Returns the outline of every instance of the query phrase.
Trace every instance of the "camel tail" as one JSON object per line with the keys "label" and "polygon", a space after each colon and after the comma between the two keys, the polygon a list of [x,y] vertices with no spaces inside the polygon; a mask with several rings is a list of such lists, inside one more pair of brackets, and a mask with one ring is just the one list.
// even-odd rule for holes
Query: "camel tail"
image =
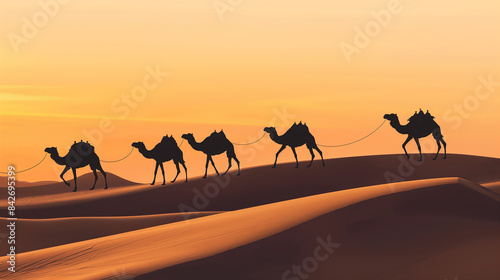
{"label": "camel tail", "polygon": [[179,162],[183,164],[185,163],[185,161],[183,157],[183,153],[182,150],[179,149],[178,151],[179,153]]}
{"label": "camel tail", "polygon": [[444,139],[444,135],[441,133],[441,129],[439,128],[440,127],[436,128],[433,132],[434,139],[435,138],[438,139],[436,138]]}

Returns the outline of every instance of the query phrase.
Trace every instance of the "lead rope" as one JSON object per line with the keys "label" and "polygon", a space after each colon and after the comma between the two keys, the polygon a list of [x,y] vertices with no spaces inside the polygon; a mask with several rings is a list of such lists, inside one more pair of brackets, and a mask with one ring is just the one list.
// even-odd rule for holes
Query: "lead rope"
{"label": "lead rope", "polygon": [[[381,125],[379,125],[376,129],[365,136],[361,138],[351,142],[343,144],[337,145],[325,145],[317,144],[319,145],[317,146],[330,148],[331,147],[338,147],[347,146],[356,143],[365,139],[373,134],[381,128],[386,121],[387,120],[384,120]],[[120,159],[116,160],[106,161],[108,160],[101,160],[101,162],[109,163],[113,163],[121,161],[125,159],[130,156],[134,149],[133,147],[130,152],[124,157]],[[33,166],[24,170],[18,171],[14,173],[21,173],[32,169],[36,167],[42,163],[45,159],[47,155],[47,153],[46,152],[43,158],[40,162]],[[258,139],[252,142],[246,143],[232,143],[235,145],[249,145],[254,144],[258,142],[263,139],[266,134],[265,134]],[[0,174],[8,174],[8,172],[1,172],[0,170]],[[184,140],[184,138],[179,145],[179,147],[183,144]]]}
{"label": "lead rope", "polygon": [[134,148],[133,146],[131,150],[125,157],[124,157],[120,159],[116,160],[107,161],[105,160],[99,160],[102,162],[108,163],[112,163],[121,161],[125,159],[133,152]]}
{"label": "lead rope", "polygon": [[[13,171],[16,173],[21,173],[32,169],[36,167],[42,163],[45,159],[47,155],[47,154],[46,152],[43,158],[40,162],[33,166],[27,169],[19,171]],[[0,172],[0,174],[8,174],[8,172]]]}
{"label": "lead rope", "polygon": [[340,147],[350,145],[358,142],[365,139],[373,134],[382,127],[386,121],[384,118],[384,120],[380,126],[378,127],[373,131],[367,135],[359,139],[348,143],[337,145],[322,145],[318,144],[318,146],[325,147]]}

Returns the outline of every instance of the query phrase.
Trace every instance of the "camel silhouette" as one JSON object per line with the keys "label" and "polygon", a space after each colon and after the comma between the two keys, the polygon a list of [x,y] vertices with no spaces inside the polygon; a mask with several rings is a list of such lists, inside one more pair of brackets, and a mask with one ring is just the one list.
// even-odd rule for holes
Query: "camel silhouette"
{"label": "camel silhouette", "polygon": [[152,150],[147,150],[143,142],[136,142],[132,143],[132,146],[138,149],[139,152],[146,158],[154,159],[156,162],[153,181],[150,185],[154,185],[157,173],[158,167],[160,167],[162,172],[163,178],[163,185],[165,185],[165,174],[163,164],[163,162],[167,162],[173,160],[177,170],[177,173],[175,177],[171,182],[175,182],[177,178],[180,173],[179,162],[183,166],[186,176],[185,182],[189,181],[188,180],[187,173],[187,169],[183,158],[183,154],[173,137],[168,135],[163,137],[161,142],[156,145]]}
{"label": "camel silhouette", "polygon": [[94,174],[95,178],[94,184],[90,190],[94,189],[98,178],[96,170],[100,171],[104,177],[105,181],[105,189],[108,189],[107,183],[106,174],[102,168],[100,162],[99,158],[94,151],[94,147],[90,144],[88,142],[84,143],[83,140],[77,143],[76,140],[71,147],[67,155],[63,157],[60,156],[58,152],[56,147],[49,147],[45,149],[45,152],[49,153],[51,158],[58,164],[65,166],[65,167],[60,176],[64,183],[68,186],[70,186],[70,184],[64,180],[64,174],[71,168],[74,176],[74,180],[75,184],[73,192],[77,192],[77,184],[76,169],[89,165],[92,170]]}
{"label": "camel silhouette", "polygon": [[207,155],[205,170],[205,174],[202,178],[206,178],[207,174],[208,165],[210,161],[216,172],[217,176],[219,176],[219,173],[213,161],[212,156],[215,155],[221,154],[225,152],[228,158],[228,166],[227,170],[222,174],[224,175],[228,172],[232,165],[231,159],[234,159],[238,166],[238,171],[237,175],[240,175],[240,163],[236,156],[233,145],[226,137],[222,130],[219,132],[214,132],[209,136],[199,143],[195,139],[192,133],[184,134],[183,133],[182,138],[186,139],[191,146],[194,150],[201,151]]}
{"label": "camel silhouette", "polygon": [[313,149],[317,150],[321,157],[323,166],[325,165],[321,151],[316,144],[314,136],[309,132],[307,125],[300,122],[299,124],[294,123],[282,136],[278,135],[275,127],[265,127],[264,130],[265,132],[269,133],[271,140],[277,143],[282,145],[276,154],[274,163],[273,168],[275,168],[278,157],[281,152],[288,146],[292,149],[296,162],[295,168],[298,168],[298,161],[296,152],[294,148],[301,146],[305,144],[309,150],[312,156],[311,161],[307,167],[310,167],[315,157]]}
{"label": "camel silhouette", "polygon": [[408,142],[412,139],[414,139],[417,145],[420,155],[419,161],[422,161],[422,156],[421,147],[419,142],[419,138],[423,138],[431,134],[437,142],[438,150],[433,160],[436,160],[437,157],[441,148],[440,141],[443,145],[444,149],[444,155],[443,159],[446,159],[446,143],[443,138],[440,127],[434,120],[434,118],[428,111],[425,115],[421,109],[419,113],[415,112],[413,116],[409,118],[409,123],[405,125],[401,125],[397,114],[388,114],[384,115],[384,119],[390,120],[390,125],[398,132],[401,134],[407,134],[408,136],[402,146],[408,159],[410,157],[407,152],[405,147]]}

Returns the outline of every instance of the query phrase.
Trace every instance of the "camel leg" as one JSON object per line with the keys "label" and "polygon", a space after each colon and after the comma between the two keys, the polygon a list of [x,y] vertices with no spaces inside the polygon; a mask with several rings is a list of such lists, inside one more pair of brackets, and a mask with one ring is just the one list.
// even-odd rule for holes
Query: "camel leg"
{"label": "camel leg", "polygon": [[306,144],[309,149],[312,156],[311,162],[308,167],[310,167],[314,158],[314,154],[312,150],[313,149],[318,150],[316,151],[320,154],[322,161],[323,168],[325,165],[323,157],[322,152],[318,147],[316,143],[314,138],[312,136],[312,138],[310,142]]}
{"label": "camel leg", "polygon": [[158,165],[160,165],[160,168],[162,172],[163,177],[163,181],[162,185],[165,185],[165,173],[163,164],[162,162]]}
{"label": "camel leg", "polygon": [[231,159],[232,159],[229,155],[229,151],[228,154],[228,167],[226,171],[221,175],[223,175],[227,174],[227,173],[231,167],[232,166]]}
{"label": "camel leg", "polygon": [[435,160],[436,160],[437,157],[441,148],[440,140],[438,139],[436,139],[436,141],[438,148],[437,152],[434,158],[432,159]]}
{"label": "camel leg", "polygon": [[184,162],[181,163],[185,171],[185,173],[186,177],[185,182],[189,182],[188,181],[187,169]]}
{"label": "camel leg", "polygon": [[414,139],[417,145],[419,151],[420,157],[419,161],[422,161],[422,155],[421,148],[418,138],[415,137]]}
{"label": "camel leg", "polygon": [[75,186],[73,192],[76,192],[77,190],[77,181],[76,172],[76,168],[72,168],[72,171],[74,176],[74,180]]}
{"label": "camel leg", "polygon": [[155,184],[155,180],[156,178],[157,172],[159,165],[159,164],[157,161],[156,164],[154,174],[153,182],[150,184],[153,185]]}
{"label": "camel leg", "polygon": [[307,167],[310,167],[315,157],[314,153],[313,152],[312,148],[309,148],[310,154],[311,152],[311,158],[312,156],[310,163]]}
{"label": "camel leg", "polygon": [[66,166],[60,175],[60,177],[67,186],[69,187],[70,185],[69,183],[65,181],[64,176],[63,178],[64,174],[71,168],[68,166]]}
{"label": "camel leg", "polygon": [[210,157],[209,159],[216,172],[217,176],[219,176],[219,173],[215,166],[215,165],[211,156]]}
{"label": "camel leg", "polygon": [[443,159],[446,159],[447,158],[446,153],[446,145],[447,147],[446,143],[442,137],[441,137],[440,141],[442,142],[444,149],[444,155]]}
{"label": "camel leg", "polygon": [[97,173],[95,168],[92,168],[93,173],[95,178],[94,184],[93,184],[92,188],[89,189],[92,190],[96,187],[95,186],[98,179]]}
{"label": "camel leg", "polygon": [[275,161],[273,167],[274,168],[276,167],[276,163],[278,158],[278,156],[286,147],[286,145],[282,145],[278,152],[276,154]]}
{"label": "camel leg", "polygon": [[[446,159],[446,142],[445,142],[441,133],[441,131],[439,127],[438,127],[436,128],[435,128],[432,134],[433,134],[433,136],[437,142],[438,146],[438,152],[439,154],[440,145],[439,141],[440,142],[443,144],[444,150],[444,155],[443,159]],[[436,159],[438,155],[437,153],[434,159]]]}
{"label": "camel leg", "polygon": [[313,148],[317,150],[321,157],[322,163],[323,168],[325,165],[322,152],[317,146],[316,143],[314,143],[315,145]]}
{"label": "camel leg", "polygon": [[297,155],[295,149],[295,147],[291,147],[292,150],[295,158],[296,160],[296,167],[294,168],[298,168],[298,162]]}
{"label": "camel leg", "polygon": [[402,146],[407,157],[409,159],[410,157],[407,152],[406,148],[405,147],[406,145],[413,137],[409,135],[405,141],[402,145]]}
{"label": "camel leg", "polygon": [[104,178],[105,182],[105,188],[103,189],[108,189],[107,180],[107,176],[106,172],[105,172],[100,164],[100,162],[97,167],[98,170],[100,171]]}
{"label": "camel leg", "polygon": [[232,165],[231,160],[234,159],[238,166],[238,174],[236,175],[240,175],[240,166],[239,161],[236,156],[234,150],[234,149],[227,151],[228,163],[228,167],[226,171],[223,175],[224,175],[228,172]]}
{"label": "camel leg", "polygon": [[240,174],[240,162],[237,158],[235,154],[234,153],[234,157],[233,158],[237,164],[238,168],[238,171],[237,176],[241,175]]}
{"label": "camel leg", "polygon": [[321,157],[322,163],[323,168],[325,165],[322,153],[322,151],[316,146],[315,150],[316,149],[317,150]]}
{"label": "camel leg", "polygon": [[209,161],[209,157],[211,156],[207,155],[206,163],[205,168],[205,175],[201,178],[206,178],[207,176],[207,171],[210,159]]}
{"label": "camel leg", "polygon": [[172,183],[174,183],[176,179],[180,173],[179,162],[174,162],[176,166],[177,172],[177,173],[175,177],[171,182]]}

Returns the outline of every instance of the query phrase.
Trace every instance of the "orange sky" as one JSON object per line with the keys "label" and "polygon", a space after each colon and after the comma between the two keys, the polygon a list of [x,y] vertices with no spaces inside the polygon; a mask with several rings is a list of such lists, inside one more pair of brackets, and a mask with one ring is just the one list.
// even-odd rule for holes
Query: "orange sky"
{"label": "orange sky", "polygon": [[[403,123],[416,109],[429,109],[441,126],[450,152],[500,157],[499,137],[500,75],[500,41],[496,35],[500,26],[500,3],[496,1],[383,1],[379,0],[341,1],[244,1],[219,16],[212,1],[69,1],[63,5],[43,7],[36,1],[0,1],[1,26],[0,54],[0,164],[5,167],[13,162],[21,170],[42,159],[44,147],[57,146],[63,156],[74,140],[91,140],[102,160],[118,159],[130,151],[132,141],[143,141],[150,149],[166,134],[173,134],[180,143],[182,133],[192,132],[199,141],[215,129],[223,129],[233,142],[246,142],[261,136],[263,127],[274,123],[282,129],[297,120],[306,121],[319,144],[339,144],[360,138],[377,127],[385,113],[398,113]],[[405,136],[397,134],[387,123],[378,133],[360,143],[348,147],[323,149],[326,158],[371,154],[400,153]],[[130,158],[120,163],[103,164],[104,169],[129,179],[144,182],[151,180],[154,164],[134,151]],[[347,60],[340,47],[343,42],[355,46],[355,28],[363,29],[374,24],[373,13],[381,15],[391,5],[397,8],[387,23],[362,47]],[[236,149],[243,167],[272,163],[279,146],[266,138],[260,145]],[[62,168],[48,161],[30,172],[19,174],[18,180],[57,180]],[[205,155],[182,145],[190,176],[200,175],[204,168]],[[169,75],[146,81],[150,89],[141,96],[138,90],[152,70],[157,68]],[[220,171],[226,169],[226,156],[218,156],[216,163]],[[298,148],[299,160],[309,160],[308,150]],[[289,149],[281,154],[280,163],[294,158]],[[99,123],[108,118],[111,128],[104,132]],[[167,163],[167,179],[173,177],[174,165]],[[481,80],[493,79],[493,84],[487,87]],[[26,22],[38,22],[31,31]],[[294,117],[282,119],[283,110]],[[423,151],[435,152],[433,144]],[[466,106],[463,113],[458,112],[457,106]],[[103,135],[96,139],[96,130]],[[78,173],[91,171],[87,167]],[[408,148],[415,150],[413,141]]]}

